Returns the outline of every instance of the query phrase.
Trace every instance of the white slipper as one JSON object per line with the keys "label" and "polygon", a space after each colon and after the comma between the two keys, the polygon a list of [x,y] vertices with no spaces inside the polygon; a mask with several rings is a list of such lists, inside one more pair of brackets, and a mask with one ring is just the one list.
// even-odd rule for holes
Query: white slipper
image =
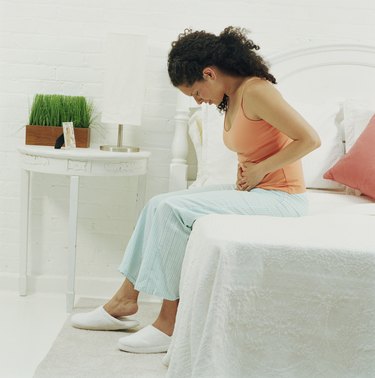
{"label": "white slipper", "polygon": [[116,330],[125,330],[133,328],[139,325],[139,321],[126,317],[116,318],[112,316],[105,310],[103,306],[101,306],[90,312],[74,314],[71,318],[71,323],[73,327],[82,329],[93,330],[113,331]]}
{"label": "white slipper", "polygon": [[158,353],[167,352],[171,341],[171,337],[167,335],[158,329],[151,325],[150,325],[143,328],[139,331],[131,335],[120,338],[118,344],[120,350],[133,353]]}

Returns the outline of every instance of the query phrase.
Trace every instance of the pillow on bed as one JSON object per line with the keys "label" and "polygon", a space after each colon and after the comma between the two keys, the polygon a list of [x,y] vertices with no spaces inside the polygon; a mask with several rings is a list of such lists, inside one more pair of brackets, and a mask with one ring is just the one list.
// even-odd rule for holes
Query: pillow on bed
{"label": "pillow on bed", "polygon": [[293,103],[292,105],[307,121],[316,131],[319,135],[321,140],[321,146],[304,157],[302,161],[306,187],[314,189],[343,189],[342,185],[336,182],[323,179],[323,174],[344,155],[343,133],[341,124],[343,116],[341,104],[339,100],[325,100],[324,102],[315,104],[305,103]]}
{"label": "pillow on bed", "polygon": [[343,123],[345,134],[345,139],[346,151],[349,151],[368,124],[371,118],[375,112],[375,101],[371,102],[370,100],[348,99],[343,102],[343,110],[344,118]]}
{"label": "pillow on bed", "polygon": [[191,186],[196,187],[202,186],[201,182],[205,181],[202,174],[202,168],[203,164],[202,159],[202,113],[200,109],[194,111],[193,115],[189,118],[188,125],[188,132],[190,139],[192,142],[195,150],[197,162],[197,170],[196,179]]}
{"label": "pillow on bed", "polygon": [[224,118],[224,114],[219,112],[215,106],[204,104],[202,106],[202,148],[203,174],[206,178],[204,185],[227,184],[235,184],[236,180],[238,159],[237,161],[237,154],[226,147],[223,141]]}
{"label": "pillow on bed", "polygon": [[195,113],[189,121],[189,134],[192,140],[197,156],[198,167],[197,178],[190,187],[196,187],[220,184],[235,184],[237,171],[237,156],[234,152],[227,149],[223,142],[223,137],[222,137],[224,121],[224,116],[219,112],[215,106],[202,104],[200,110]]}
{"label": "pillow on bed", "polygon": [[340,159],[337,163],[324,174],[325,179],[334,180],[350,187],[359,190],[370,197],[375,199],[375,150],[374,146],[375,136],[375,115],[373,115],[370,121],[365,129],[354,144],[350,149],[345,156]]}

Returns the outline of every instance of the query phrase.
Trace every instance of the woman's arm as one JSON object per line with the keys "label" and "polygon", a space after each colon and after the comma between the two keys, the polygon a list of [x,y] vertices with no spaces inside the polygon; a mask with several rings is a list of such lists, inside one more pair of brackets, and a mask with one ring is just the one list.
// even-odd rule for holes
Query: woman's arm
{"label": "woman's arm", "polygon": [[316,132],[299,113],[290,106],[283,98],[278,91],[272,84],[265,80],[259,80],[246,87],[243,96],[243,109],[247,117],[251,119],[263,119],[289,137],[293,141],[283,149],[263,161],[256,164],[252,163],[241,163],[243,180],[238,183],[242,190],[248,190],[256,186],[263,178],[267,174],[275,171],[299,159],[320,146],[320,138]]}

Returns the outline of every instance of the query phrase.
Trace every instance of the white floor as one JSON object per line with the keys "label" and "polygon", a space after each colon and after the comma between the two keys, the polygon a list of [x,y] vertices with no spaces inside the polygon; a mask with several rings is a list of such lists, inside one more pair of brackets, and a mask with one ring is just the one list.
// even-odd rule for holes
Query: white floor
{"label": "white floor", "polygon": [[0,378],[29,378],[33,376],[35,370],[39,363],[44,357],[53,343],[63,324],[69,315],[66,312],[65,294],[33,294],[24,297],[20,297],[17,292],[5,291],[0,291]]}

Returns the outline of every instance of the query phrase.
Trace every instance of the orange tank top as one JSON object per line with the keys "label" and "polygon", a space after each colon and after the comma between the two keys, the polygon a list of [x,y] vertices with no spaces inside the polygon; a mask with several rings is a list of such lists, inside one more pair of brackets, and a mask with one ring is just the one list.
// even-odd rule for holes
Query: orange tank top
{"label": "orange tank top", "polygon": [[[231,150],[237,152],[239,162],[246,162],[258,163],[268,158],[287,146],[292,140],[284,134],[264,120],[253,120],[246,117],[243,108],[243,94],[241,94],[241,101],[237,111],[233,118],[232,125],[228,132],[224,124],[223,136],[224,144]],[[306,191],[305,187],[301,162],[302,161],[298,160],[275,171],[268,173],[256,187],[264,189],[285,191],[291,194],[302,193]],[[245,84],[242,90],[244,90]]]}

